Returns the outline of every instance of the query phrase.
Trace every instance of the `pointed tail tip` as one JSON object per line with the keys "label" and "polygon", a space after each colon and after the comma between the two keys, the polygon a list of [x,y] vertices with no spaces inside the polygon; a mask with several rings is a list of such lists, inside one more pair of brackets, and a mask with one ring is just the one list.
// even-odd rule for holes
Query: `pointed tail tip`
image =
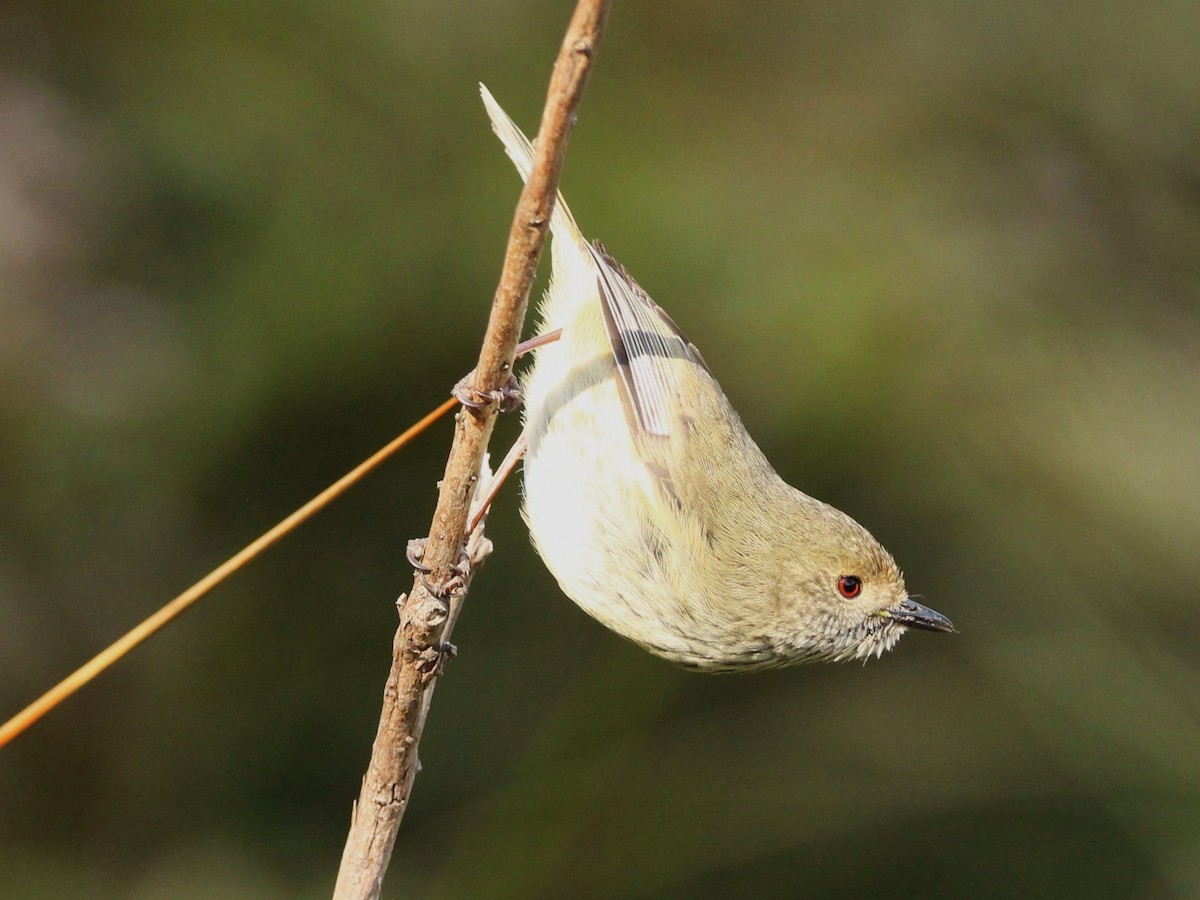
{"label": "pointed tail tip", "polygon": [[494,128],[499,128],[499,123],[509,118],[508,117],[484,83],[479,82],[479,90],[481,98],[492,122]]}

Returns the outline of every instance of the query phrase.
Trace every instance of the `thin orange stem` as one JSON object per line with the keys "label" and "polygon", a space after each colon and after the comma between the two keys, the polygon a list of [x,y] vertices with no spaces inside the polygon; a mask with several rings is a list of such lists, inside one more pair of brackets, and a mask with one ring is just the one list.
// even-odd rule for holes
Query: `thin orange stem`
{"label": "thin orange stem", "polygon": [[458,401],[451,398],[305,504],[201,579],[67,677],[0,727],[0,748],[6,745],[61,702],[92,680],[189,607],[227,577],[260,554],[322,509],[453,408]]}

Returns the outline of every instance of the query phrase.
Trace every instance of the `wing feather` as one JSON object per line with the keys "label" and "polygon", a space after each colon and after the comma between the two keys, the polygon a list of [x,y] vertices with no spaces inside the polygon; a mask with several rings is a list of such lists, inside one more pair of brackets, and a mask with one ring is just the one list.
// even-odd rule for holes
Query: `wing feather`
{"label": "wing feather", "polygon": [[[672,434],[685,421],[691,407],[680,383],[686,371],[680,360],[708,369],[700,353],[677,326],[600,243],[587,244],[561,195],[557,197],[550,225],[554,234],[555,273],[559,272],[560,256],[564,261],[577,251],[594,262],[605,327],[618,377],[619,395],[641,459],[669,496],[679,501],[671,469],[680,444],[671,442]],[[479,87],[493,127],[523,178],[528,179],[533,164],[533,146],[484,86]]]}
{"label": "wing feather", "polygon": [[686,360],[708,370],[701,354],[665,311],[660,308],[599,242],[590,245],[597,268],[599,291],[605,323],[616,366],[627,415],[639,436],[670,437],[679,412],[688,408],[681,394],[678,365],[672,360]]}

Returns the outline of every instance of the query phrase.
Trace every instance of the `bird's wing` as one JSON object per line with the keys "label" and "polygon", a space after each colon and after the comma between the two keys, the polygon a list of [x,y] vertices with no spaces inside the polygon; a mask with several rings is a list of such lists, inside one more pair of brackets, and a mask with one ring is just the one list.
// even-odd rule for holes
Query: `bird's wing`
{"label": "bird's wing", "polygon": [[670,360],[686,360],[708,370],[701,354],[664,310],[659,307],[602,245],[597,242],[590,246],[597,268],[602,309],[628,417],[639,435],[669,437],[678,413],[688,407],[680,393],[678,369]]}
{"label": "bird's wing", "polygon": [[[599,243],[586,243],[564,200],[558,195],[551,221],[557,257],[561,243],[592,257],[596,271],[604,321],[617,371],[621,399],[641,457],[671,495],[676,494],[671,473],[673,461],[670,438],[689,408],[680,386],[680,359],[708,369],[698,350],[671,319]],[[529,177],[533,162],[533,146],[483,85],[479,88],[494,129],[524,180]]]}

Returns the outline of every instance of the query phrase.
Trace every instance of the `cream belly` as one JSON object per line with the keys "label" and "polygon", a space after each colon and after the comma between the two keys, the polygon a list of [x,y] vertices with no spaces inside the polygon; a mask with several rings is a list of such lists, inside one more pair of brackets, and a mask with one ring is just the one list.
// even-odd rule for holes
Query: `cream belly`
{"label": "cream belly", "polygon": [[579,293],[567,294],[573,302],[556,306],[557,284],[549,297],[543,331],[562,326],[562,339],[539,350],[524,386],[527,451],[524,464],[524,513],[535,547],[565,594],[591,616],[626,638],[673,660],[696,663],[723,655],[718,648],[730,648],[733,629],[744,629],[745,619],[725,607],[725,596],[712,597],[708,588],[727,584],[723,563],[714,555],[704,523],[683,511],[640,458],[627,420],[611,352],[596,301],[579,304]]}
{"label": "cream belly", "polygon": [[[526,397],[538,399],[525,409],[527,449],[524,465],[524,515],[537,550],[563,590],[578,605],[597,620],[631,640],[672,657],[685,656],[696,635],[687,641],[671,623],[691,622],[690,606],[700,597],[697,574],[704,568],[702,559],[681,560],[675,547],[657,537],[678,530],[677,511],[669,508],[650,472],[640,463],[625,416],[613,362],[596,303],[575,310],[576,316],[564,325],[563,339],[538,351],[535,364],[523,387]],[[630,503],[629,492],[638,492],[647,499]],[[551,315],[545,328],[556,327]]]}
{"label": "cream belly", "polygon": [[[694,345],[603,246],[586,242],[560,196],[551,216],[553,270],[540,333],[561,329],[561,339],[538,350],[525,384],[524,513],[534,544],[564,592],[588,613],[618,633],[669,659],[709,669],[750,668],[816,659],[864,658],[887,650],[907,627],[952,631],[949,620],[909,599],[896,562],[863,527],[841,512],[783,483],[750,437]],[[481,92],[494,128],[523,178],[530,177],[533,148],[487,91]]]}

